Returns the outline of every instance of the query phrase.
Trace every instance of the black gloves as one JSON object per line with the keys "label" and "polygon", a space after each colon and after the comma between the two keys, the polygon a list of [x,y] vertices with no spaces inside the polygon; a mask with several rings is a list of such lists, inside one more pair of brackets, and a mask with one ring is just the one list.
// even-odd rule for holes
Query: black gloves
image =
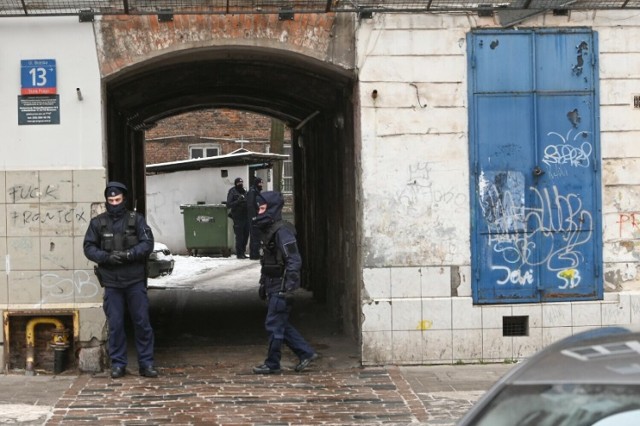
{"label": "black gloves", "polygon": [[110,253],[106,263],[110,265],[119,265],[124,263],[129,260],[131,260],[131,253],[128,251],[115,251]]}
{"label": "black gloves", "polygon": [[110,265],[119,265],[124,263],[124,259],[121,255],[120,252],[114,252],[110,253],[107,259],[106,263]]}

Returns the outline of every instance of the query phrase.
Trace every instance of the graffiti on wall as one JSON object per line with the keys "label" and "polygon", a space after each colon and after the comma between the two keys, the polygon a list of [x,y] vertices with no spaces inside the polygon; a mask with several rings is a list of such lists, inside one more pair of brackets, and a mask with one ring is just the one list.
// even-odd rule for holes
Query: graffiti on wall
{"label": "graffiti on wall", "polygon": [[[54,172],[49,182],[42,182],[35,184],[27,182],[45,178],[41,173],[36,179],[32,173],[23,180],[6,187],[6,231],[5,238],[11,238],[5,257],[5,270],[8,275],[14,271],[32,271],[40,269],[38,282],[29,284],[40,287],[41,303],[95,301],[100,299],[101,289],[94,274],[89,270],[75,268],[73,245],[73,236],[84,232],[91,218],[90,206],[67,201],[71,193],[71,183],[61,174],[62,178],[56,181]],[[46,253],[44,246],[39,247],[47,236],[60,236],[64,239],[50,241]],[[15,289],[16,299],[31,298],[28,291]],[[88,264],[79,266],[85,268]]]}
{"label": "graffiti on wall", "polygon": [[[468,193],[459,190],[459,185],[449,177],[443,178],[442,173],[453,173],[449,170],[437,170],[440,165],[424,161],[416,161],[407,166],[404,180],[399,180],[397,187],[393,187],[396,192],[383,202],[387,211],[389,205],[394,206],[392,215],[379,215],[379,227],[385,229],[385,235],[390,228],[395,229],[394,238],[388,240],[388,249],[396,255],[400,255],[404,261],[414,256],[423,260],[427,257],[434,262],[451,262],[461,251],[459,247],[461,242],[457,233],[458,226],[451,218],[451,212],[456,212],[462,209],[468,209]],[[382,249],[378,238],[376,250]],[[415,221],[419,221],[419,226],[414,226]],[[404,246],[398,246],[399,240]]]}
{"label": "graffiti on wall", "polygon": [[[534,168],[532,185],[527,184],[527,178],[523,171],[482,171],[479,178],[478,188],[481,217],[487,230],[486,242],[492,254],[489,267],[498,273],[497,285],[533,286],[537,279],[536,273],[553,274],[558,280],[557,289],[569,289],[577,287],[581,281],[580,267],[584,262],[584,251],[589,249],[594,227],[592,213],[583,205],[582,194],[574,187],[567,185],[568,180],[556,181],[558,177],[566,178],[574,173],[568,169],[590,167],[593,150],[589,132],[575,130],[581,119],[578,109],[567,112],[567,118],[573,124],[566,133],[548,132],[547,136],[550,140],[545,146],[541,157],[546,169]],[[548,171],[552,171],[547,176],[550,181],[558,182],[551,185],[538,179]]]}
{"label": "graffiti on wall", "polygon": [[43,185],[42,188],[39,186],[27,184],[17,184],[7,189],[7,193],[9,197],[10,202],[14,203],[28,201],[55,201],[59,199],[59,186],[52,184]]}
{"label": "graffiti on wall", "polygon": [[[584,131],[580,131],[572,136],[573,129],[570,129],[565,136],[555,132],[549,132],[546,136],[554,136],[561,140],[556,144],[551,143],[545,146],[542,160],[547,166],[556,165],[567,165],[573,167],[590,167],[590,159],[593,153],[592,143],[588,140],[589,136],[589,132]],[[570,142],[576,143],[575,145]]]}
{"label": "graffiti on wall", "polygon": [[444,204],[454,207],[458,207],[465,206],[468,199],[467,194],[459,191],[453,184],[445,187],[434,187],[434,179],[431,165],[427,162],[418,162],[413,164],[409,165],[407,183],[401,187],[395,200],[396,204],[403,207],[407,213],[423,214],[428,209],[440,206]]}
{"label": "graffiti on wall", "polygon": [[44,301],[50,302],[57,301],[76,301],[82,299],[94,299],[100,294],[100,287],[94,275],[85,270],[75,270],[70,277],[62,274],[62,276],[52,272],[41,275],[42,283],[42,290]]}
{"label": "graffiti on wall", "polygon": [[[593,225],[592,213],[583,208],[580,194],[572,193],[562,193],[558,186],[554,185],[542,189],[532,186],[528,188],[529,193],[525,194],[525,184],[524,177],[521,172],[505,171],[501,172],[482,173],[480,180],[480,201],[483,217],[488,230],[487,243],[493,253],[491,269],[497,271],[501,271],[503,278],[497,281],[498,285],[510,284],[529,285],[534,284],[536,268],[541,267],[554,273],[559,280],[558,289],[573,288],[579,285],[581,279],[579,269],[583,256],[581,248],[591,240]],[[525,195],[530,195],[530,205],[525,204]]]}
{"label": "graffiti on wall", "polygon": [[625,213],[620,213],[616,222],[619,226],[619,238],[628,237],[632,237],[636,233],[640,233],[640,212],[629,212]]}

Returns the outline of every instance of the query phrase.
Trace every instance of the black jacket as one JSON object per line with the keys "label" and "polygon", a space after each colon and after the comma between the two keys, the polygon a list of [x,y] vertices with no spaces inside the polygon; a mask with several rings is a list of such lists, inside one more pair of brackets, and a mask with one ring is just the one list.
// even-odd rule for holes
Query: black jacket
{"label": "black jacket", "polygon": [[251,220],[257,216],[258,208],[256,201],[256,196],[261,192],[255,185],[250,188],[247,194],[246,199],[247,197],[247,211],[248,219]]}
{"label": "black jacket", "polygon": [[249,219],[247,215],[247,203],[246,199],[247,191],[243,189],[239,191],[235,186],[229,189],[227,196],[227,200],[226,204],[230,211],[232,219],[236,222],[239,221],[245,221]]}
{"label": "black jacket", "polygon": [[[151,230],[142,215],[135,213],[135,229],[138,243],[125,249],[131,253],[131,260],[121,265],[106,265],[110,252],[102,249],[102,232],[101,217],[108,213],[102,213],[91,220],[85,235],[83,245],[85,256],[90,260],[97,263],[102,279],[102,285],[109,287],[117,287],[122,288],[146,280],[146,260],[153,250],[154,238]],[[112,230],[114,234],[124,233],[128,225],[129,212],[125,210],[124,214],[117,217],[112,217]]]}

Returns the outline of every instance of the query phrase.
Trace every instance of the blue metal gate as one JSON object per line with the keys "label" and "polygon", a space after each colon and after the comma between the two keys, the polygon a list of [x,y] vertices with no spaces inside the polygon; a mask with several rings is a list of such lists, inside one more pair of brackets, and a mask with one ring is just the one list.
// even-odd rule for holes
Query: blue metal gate
{"label": "blue metal gate", "polygon": [[473,294],[475,303],[506,303],[563,300],[602,299],[601,263],[599,143],[596,51],[596,33],[585,29],[556,30],[478,31],[468,35],[469,63],[470,134],[472,202],[472,262],[474,274]]}

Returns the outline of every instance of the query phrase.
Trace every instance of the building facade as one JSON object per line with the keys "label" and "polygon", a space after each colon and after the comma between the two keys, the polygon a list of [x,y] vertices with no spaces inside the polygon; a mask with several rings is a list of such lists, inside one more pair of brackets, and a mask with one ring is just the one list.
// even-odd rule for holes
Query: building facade
{"label": "building facade", "polygon": [[[310,275],[361,344],[363,364],[422,364],[512,360],[522,358],[560,338],[587,328],[640,323],[639,258],[637,222],[640,148],[634,143],[640,134],[640,50],[634,42],[640,34],[640,15],[632,10],[574,10],[567,14],[541,13],[504,29],[494,16],[473,13],[375,13],[369,18],[346,14],[298,15],[289,22],[262,15],[250,22],[222,15],[190,21],[176,17],[171,26],[159,26],[155,16],[99,17],[80,24],[77,17],[0,18],[0,106],[4,132],[0,152],[0,187],[6,193],[0,208],[0,308],[9,320],[2,336],[6,366],[19,349],[12,341],[29,317],[56,317],[64,321],[81,353],[106,339],[100,288],[82,251],[82,239],[90,218],[100,208],[105,180],[120,177],[116,162],[127,161],[129,144],[117,145],[122,133],[113,111],[130,114],[128,126],[139,132],[147,123],[136,121],[132,100],[118,93],[127,81],[119,75],[136,76],[140,66],[166,61],[168,67],[183,54],[215,55],[212,46],[234,52],[268,53],[270,59],[253,55],[271,84],[254,79],[260,96],[243,89],[207,102],[227,107],[240,99],[256,111],[291,123],[297,215]],[[29,78],[35,59],[56,67],[55,93],[34,100],[26,90],[39,83]],[[244,62],[234,73],[245,82],[255,71]],[[172,108],[153,110],[148,102],[145,119],[156,120]],[[273,66],[293,57],[290,74]],[[303,98],[299,115],[286,107]],[[296,67],[299,61],[308,61],[315,73]],[[332,79],[314,80],[325,72]],[[218,73],[219,81],[232,78]],[[314,246],[311,236],[323,242]]]}

